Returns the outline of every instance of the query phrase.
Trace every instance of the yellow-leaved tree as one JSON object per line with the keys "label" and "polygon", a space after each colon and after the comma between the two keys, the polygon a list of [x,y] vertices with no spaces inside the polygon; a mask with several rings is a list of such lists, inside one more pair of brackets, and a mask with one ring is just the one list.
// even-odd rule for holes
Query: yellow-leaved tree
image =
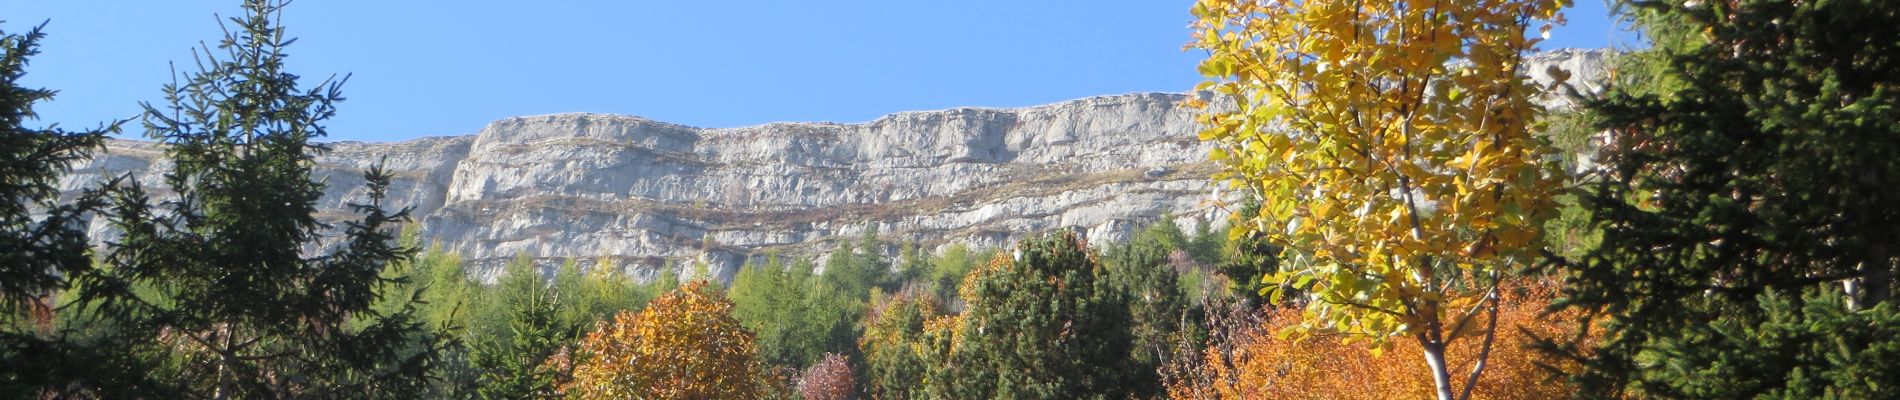
{"label": "yellow-leaved tree", "polygon": [[[1524,78],[1523,57],[1538,41],[1526,34],[1534,22],[1558,20],[1564,0],[1200,0],[1194,7],[1195,47],[1209,52],[1199,70],[1211,80],[1198,88],[1216,93],[1216,104],[1202,103],[1203,139],[1217,143],[1212,157],[1226,168],[1218,177],[1255,192],[1262,202],[1259,217],[1237,224],[1235,234],[1262,233],[1285,248],[1289,262],[1268,279],[1268,294],[1276,299],[1296,288],[1307,305],[1299,331],[1323,331],[1353,340],[1367,339],[1380,349],[1395,337],[1417,341],[1440,399],[1467,398],[1481,373],[1496,330],[1499,284],[1508,272],[1535,259],[1544,221],[1555,214],[1552,196],[1561,190],[1561,173],[1548,145],[1529,131],[1544,111],[1530,100],[1545,90]],[[1459,389],[1444,354],[1450,343],[1469,338],[1481,341],[1478,352]]]}
{"label": "yellow-leaved tree", "polygon": [[549,367],[556,370],[572,370],[571,377],[559,383],[558,390],[567,397],[585,399],[738,399],[761,398],[768,393],[753,337],[730,313],[733,306],[702,281],[695,281],[656,298],[637,314],[623,311],[616,315],[612,324],[602,323],[579,343],[578,358],[558,355],[549,361]]}

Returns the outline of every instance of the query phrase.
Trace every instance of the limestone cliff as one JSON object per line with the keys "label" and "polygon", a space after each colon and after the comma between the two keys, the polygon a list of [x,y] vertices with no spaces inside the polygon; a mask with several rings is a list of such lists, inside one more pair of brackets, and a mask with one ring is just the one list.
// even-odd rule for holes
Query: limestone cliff
{"label": "limestone cliff", "polygon": [[[463,255],[485,279],[506,259],[527,253],[548,266],[565,259],[608,257],[640,276],[649,276],[670,260],[704,260],[723,279],[747,258],[769,253],[812,257],[871,228],[890,241],[912,241],[930,248],[958,242],[979,246],[1003,246],[1027,233],[1079,228],[1093,241],[1120,241],[1139,227],[1170,211],[1185,227],[1224,222],[1225,212],[1209,175],[1214,171],[1183,94],[1144,93],[1089,98],[1020,109],[967,108],[894,114],[861,124],[780,123],[738,128],[705,129],[617,115],[563,114],[497,120],[473,136],[425,138],[393,143],[334,143],[319,159],[318,177],[330,185],[321,203],[328,219],[344,217],[345,203],[362,198],[362,171],[381,161],[396,177],[389,200],[395,206],[412,206],[424,238]],[[128,171],[151,187],[168,164],[152,143],[118,140],[64,181],[72,191]],[[1540,78],[1545,65],[1557,65],[1583,76],[1598,76],[1605,54],[1599,51],[1561,51],[1539,55],[1529,72]],[[109,235],[103,223],[94,223],[94,235]]]}

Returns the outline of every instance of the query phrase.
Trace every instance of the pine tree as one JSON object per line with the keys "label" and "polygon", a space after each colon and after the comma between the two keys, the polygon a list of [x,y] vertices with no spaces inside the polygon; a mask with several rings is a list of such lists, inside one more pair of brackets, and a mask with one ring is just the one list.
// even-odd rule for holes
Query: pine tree
{"label": "pine tree", "polygon": [[888,289],[890,266],[881,253],[881,245],[874,230],[869,230],[855,243],[845,243],[831,253],[826,261],[821,280],[841,290],[849,297],[863,297],[869,294],[872,288],[884,288]]}
{"label": "pine tree", "polygon": [[916,242],[905,242],[900,248],[897,266],[897,272],[893,278],[897,288],[907,285],[915,285],[934,273],[933,266],[930,262],[928,255]]}
{"label": "pine tree", "polygon": [[789,268],[773,258],[762,264],[743,266],[736,275],[727,295],[734,305],[732,315],[750,331],[755,332],[761,358],[769,364],[800,368],[818,360],[825,352],[825,341],[833,325],[847,321],[831,315],[817,316],[813,300],[831,293],[822,293],[809,271]]}
{"label": "pine tree", "polygon": [[[33,109],[35,103],[52,99],[55,91],[20,87],[29,57],[37,54],[38,41],[45,37],[39,26],[23,34],[9,34],[0,30],[0,48],[5,48],[0,60],[0,311],[8,320],[44,311],[48,306],[40,298],[65,287],[64,275],[90,268],[86,232],[74,226],[83,213],[98,208],[97,195],[83,197],[82,202],[58,204],[60,174],[69,170],[73,162],[89,157],[92,151],[101,148],[107,131],[117,129],[117,125],[89,131],[71,132],[54,127],[35,129],[26,126],[27,121],[37,117]],[[35,209],[43,210],[44,217],[35,217]]]}
{"label": "pine tree", "polygon": [[569,325],[577,328],[576,337],[592,329],[596,322],[608,320],[620,311],[637,311],[658,294],[645,291],[637,284],[609,258],[603,257],[596,261],[596,265],[581,278],[577,292],[569,295],[574,299],[573,316],[567,317]]}
{"label": "pine tree", "polygon": [[971,274],[959,290],[969,307],[954,319],[937,322],[925,341],[940,343],[929,348],[948,352],[934,358],[924,385],[932,398],[1126,398],[1134,389],[1130,378],[1132,341],[1126,295],[1112,285],[1109,271],[1102,267],[1083,241],[1070,232],[1024,240],[1013,257],[1000,256]]}
{"label": "pine tree", "polygon": [[478,396],[487,399],[519,399],[551,396],[556,376],[540,366],[573,336],[559,321],[561,311],[567,309],[560,296],[542,277],[532,259],[523,254],[507,263],[501,276],[485,298],[487,308],[479,319],[483,329],[472,338],[471,361],[478,374]]}
{"label": "pine tree", "polygon": [[86,231],[82,228],[84,220],[103,205],[104,191],[91,189],[62,204],[57,184],[61,174],[102,146],[106,133],[118,131],[118,122],[85,131],[66,131],[53,125],[42,128],[27,127],[27,122],[36,118],[34,103],[51,100],[56,92],[20,86],[30,56],[37,55],[43,24],[20,34],[0,33],[0,132],[0,398],[62,397],[163,397],[174,395],[143,375],[147,365],[115,349],[114,343],[131,340],[110,329],[78,329],[75,321],[57,321],[55,295],[69,287],[69,277],[90,273],[92,262]]}
{"label": "pine tree", "polygon": [[1591,395],[1706,398],[1891,395],[1900,370],[1894,331],[1895,250],[1900,244],[1900,106],[1900,2],[1849,0],[1798,2],[1758,1],[1627,2],[1621,5],[1653,41],[1653,49],[1629,56],[1606,95],[1585,104],[1611,136],[1606,175],[1583,202],[1591,212],[1591,227],[1601,230],[1601,244],[1564,264],[1566,295],[1557,305],[1595,316],[1604,335],[1600,346],[1572,349],[1571,355],[1590,359],[1590,367],[1575,377]]}
{"label": "pine tree", "polygon": [[173,194],[156,203],[139,185],[127,185],[114,198],[112,226],[124,234],[109,249],[106,272],[79,276],[77,301],[140,340],[121,349],[166,366],[149,372],[152,379],[174,385],[188,397],[235,398],[342,397],[408,397],[425,390],[440,351],[450,339],[426,332],[413,299],[393,313],[377,312],[373,307],[395,282],[380,276],[386,264],[411,257],[413,249],[397,244],[392,225],[408,219],[408,209],[387,210],[382,201],[391,177],[378,167],[365,172],[367,197],[349,207],[361,218],[342,222],[340,236],[326,236],[328,226],[316,220],[316,203],[325,185],[311,178],[314,156],[326,148],[312,141],[325,136],[324,122],[335,114],[342,80],[327,80],[311,89],[299,89],[299,76],[286,72],[284,48],[293,42],[277,23],[284,1],[249,0],[217,46],[199,50],[200,69],[165,87],[167,105],[145,105],[144,124],[148,135],[162,145],[174,165],[163,183]]}
{"label": "pine tree", "polygon": [[957,288],[969,272],[993,258],[997,253],[996,249],[973,250],[960,242],[948,246],[931,260],[931,274],[925,277],[928,287],[939,301],[957,301]]}

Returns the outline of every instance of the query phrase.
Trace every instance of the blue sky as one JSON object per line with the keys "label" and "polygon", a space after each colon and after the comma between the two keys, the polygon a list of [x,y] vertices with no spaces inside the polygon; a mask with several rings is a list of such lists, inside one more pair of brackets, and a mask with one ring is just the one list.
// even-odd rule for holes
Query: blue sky
{"label": "blue sky", "polygon": [[[1189,89],[1200,80],[1193,68],[1200,54],[1183,51],[1191,1],[1132,0],[792,1],[630,1],[624,0],[484,1],[301,0],[288,8],[283,23],[299,41],[290,50],[289,65],[310,83],[330,74],[352,73],[338,116],[328,125],[332,140],[390,141],[426,136],[472,134],[490,121],[511,116],[572,112],[628,114],[695,126],[730,127],[777,121],[863,122],[891,112],[971,106],[1018,107],[1096,95]],[[1,28],[13,34],[49,19],[41,55],[33,59],[25,83],[61,91],[55,102],[39,104],[40,122],[79,127],[136,115],[139,101],[160,101],[160,85],[170,81],[169,63],[190,67],[191,47],[221,37],[213,14],[237,15],[237,1],[6,0]],[[1544,48],[1635,46],[1637,39],[1611,24],[1601,0],[1580,0]]]}

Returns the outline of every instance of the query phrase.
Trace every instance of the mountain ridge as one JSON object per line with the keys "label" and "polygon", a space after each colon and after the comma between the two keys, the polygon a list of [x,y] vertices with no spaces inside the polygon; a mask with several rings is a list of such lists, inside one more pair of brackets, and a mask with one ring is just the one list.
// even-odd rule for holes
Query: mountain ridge
{"label": "mountain ridge", "polygon": [[[769,254],[819,257],[838,242],[874,228],[888,243],[915,242],[931,250],[957,242],[979,247],[1005,246],[1026,233],[1072,228],[1097,241],[1118,241],[1166,213],[1190,230],[1225,219],[1224,201],[1209,178],[1213,170],[1190,110],[1179,106],[1194,93],[1131,93],[1090,97],[1021,108],[962,107],[942,110],[897,112],[861,123],[779,122],[732,128],[702,128],[632,116],[590,113],[565,113],[503,118],[472,135],[426,137],[394,142],[333,142],[317,159],[315,177],[329,184],[319,205],[328,221],[346,217],[344,204],[364,197],[361,173],[380,160],[395,175],[386,204],[413,207],[422,239],[463,255],[479,278],[491,279],[504,261],[526,253],[547,267],[568,259],[605,259],[645,280],[665,268],[684,268],[671,260],[705,262],[716,278],[727,279],[747,260]],[[112,139],[106,151],[75,167],[61,185],[72,192],[119,174],[131,173],[141,182],[156,182],[169,165],[155,143]],[[1538,76],[1542,65],[1568,65],[1579,76],[1600,76],[1605,51],[1540,53],[1527,70]],[[100,241],[112,237],[103,221],[93,221],[92,232]]]}

